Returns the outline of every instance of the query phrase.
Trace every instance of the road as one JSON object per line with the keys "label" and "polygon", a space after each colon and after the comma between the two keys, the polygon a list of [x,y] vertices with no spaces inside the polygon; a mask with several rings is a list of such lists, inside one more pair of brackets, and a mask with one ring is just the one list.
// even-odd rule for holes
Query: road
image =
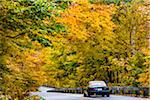
{"label": "road", "polygon": [[31,92],[31,95],[37,95],[45,99],[46,100],[150,100],[150,99],[146,98],[129,97],[127,96],[111,95],[109,96],[111,97],[104,97],[98,96],[100,97],[96,96],[98,97],[89,97],[91,98],[87,97],[83,97],[83,94],[78,94],[64,93],[56,93],[52,92],[54,93],[50,92],[46,92],[46,91],[54,88],[41,87],[38,89],[42,92]]}

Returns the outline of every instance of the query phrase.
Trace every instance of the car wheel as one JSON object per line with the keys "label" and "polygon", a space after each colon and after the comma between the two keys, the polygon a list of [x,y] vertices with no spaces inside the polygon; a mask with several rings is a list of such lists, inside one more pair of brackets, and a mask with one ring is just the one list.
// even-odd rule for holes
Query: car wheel
{"label": "car wheel", "polygon": [[109,95],[111,94],[107,94],[107,97],[111,96]]}
{"label": "car wheel", "polygon": [[84,92],[84,97],[88,97],[87,96]]}
{"label": "car wheel", "polygon": [[102,97],[104,97],[104,94],[102,94]]}

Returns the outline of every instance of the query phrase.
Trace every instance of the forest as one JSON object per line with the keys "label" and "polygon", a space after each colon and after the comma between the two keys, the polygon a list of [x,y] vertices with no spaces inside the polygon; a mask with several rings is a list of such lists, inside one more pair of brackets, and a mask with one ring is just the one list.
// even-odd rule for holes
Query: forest
{"label": "forest", "polygon": [[92,80],[99,80],[108,81],[108,86],[131,86],[140,87],[149,86],[150,81],[149,79],[150,73],[149,69],[150,63],[150,56],[149,35],[150,29],[149,25],[150,23],[149,8],[150,0],[0,0],[0,93],[11,96],[13,98],[24,98],[29,91],[36,91],[37,88],[42,85],[46,85],[54,87],[64,87],[68,88],[79,87],[83,88],[87,86],[88,82]]}

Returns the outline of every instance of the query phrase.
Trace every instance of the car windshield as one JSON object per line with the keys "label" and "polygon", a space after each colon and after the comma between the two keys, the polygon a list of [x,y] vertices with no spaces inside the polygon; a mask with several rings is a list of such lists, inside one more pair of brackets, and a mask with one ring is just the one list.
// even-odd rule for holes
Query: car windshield
{"label": "car windshield", "polygon": [[89,87],[102,87],[106,86],[106,83],[103,81],[90,81],[89,83]]}

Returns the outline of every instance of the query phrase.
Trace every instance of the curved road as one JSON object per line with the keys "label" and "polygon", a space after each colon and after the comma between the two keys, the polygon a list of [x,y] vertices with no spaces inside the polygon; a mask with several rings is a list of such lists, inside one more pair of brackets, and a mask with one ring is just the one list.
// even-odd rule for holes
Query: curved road
{"label": "curved road", "polygon": [[83,97],[83,94],[74,94],[66,93],[68,94],[64,93],[58,93],[46,92],[46,91],[54,88],[41,87],[38,89],[42,92],[31,92],[31,95],[37,95],[41,97],[45,100],[150,100],[150,99],[146,98],[142,98],[132,97],[124,96],[110,95],[110,97],[104,97],[98,96],[100,97],[96,96],[98,97],[89,97],[91,98],[87,97]]}

